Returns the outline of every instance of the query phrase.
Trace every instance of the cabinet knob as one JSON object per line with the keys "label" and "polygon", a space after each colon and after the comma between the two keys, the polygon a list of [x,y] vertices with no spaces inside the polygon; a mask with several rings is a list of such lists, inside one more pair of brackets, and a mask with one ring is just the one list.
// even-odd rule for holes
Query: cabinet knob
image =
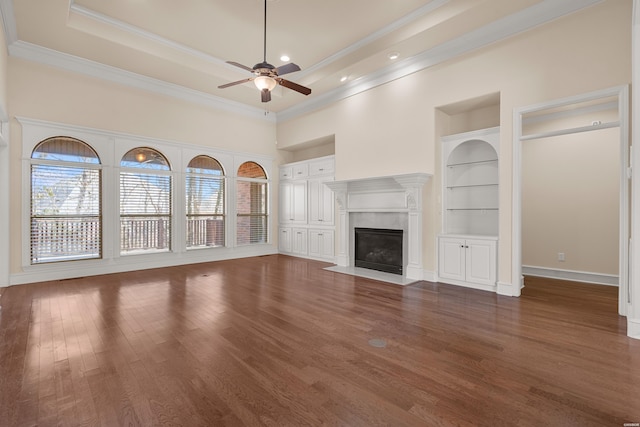
{"label": "cabinet knob", "polygon": [[324,168],[319,168],[319,171],[324,171]]}

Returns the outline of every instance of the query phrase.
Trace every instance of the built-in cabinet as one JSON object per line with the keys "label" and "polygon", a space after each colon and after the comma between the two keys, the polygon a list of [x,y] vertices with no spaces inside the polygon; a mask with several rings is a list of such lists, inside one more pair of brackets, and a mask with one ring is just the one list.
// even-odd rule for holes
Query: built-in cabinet
{"label": "built-in cabinet", "polygon": [[279,238],[279,252],[304,257],[334,262],[334,240],[335,230],[334,221],[335,209],[333,192],[324,184],[334,179],[334,156],[328,156],[307,161],[282,165],[280,169]]}
{"label": "built-in cabinet", "polygon": [[439,236],[438,251],[438,276],[441,281],[466,286],[490,290],[495,290],[497,278],[497,242],[499,219],[499,160],[498,155],[499,127],[483,130],[442,137],[443,225],[443,233]]}
{"label": "built-in cabinet", "polygon": [[306,224],[307,220],[307,183],[302,179],[297,181],[281,181],[280,186],[280,211],[279,216],[281,224]]}
{"label": "built-in cabinet", "polygon": [[439,277],[445,282],[489,290],[493,290],[496,284],[497,266],[497,238],[474,238],[439,236]]}

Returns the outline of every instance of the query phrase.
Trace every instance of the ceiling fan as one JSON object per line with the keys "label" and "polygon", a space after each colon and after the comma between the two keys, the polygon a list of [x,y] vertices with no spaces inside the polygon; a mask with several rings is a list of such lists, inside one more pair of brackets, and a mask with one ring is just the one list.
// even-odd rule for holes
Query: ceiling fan
{"label": "ceiling fan", "polygon": [[267,0],[264,0],[264,38],[263,61],[253,66],[253,68],[231,61],[227,61],[227,63],[248,71],[255,75],[252,77],[237,81],[218,86],[220,90],[232,86],[252,81],[261,92],[261,98],[262,102],[269,102],[271,99],[271,90],[278,84],[285,87],[305,95],[311,94],[311,89],[282,78],[279,76],[293,72],[300,71],[300,67],[293,63],[289,63],[276,68],[272,65],[266,62],[266,33],[267,11]]}

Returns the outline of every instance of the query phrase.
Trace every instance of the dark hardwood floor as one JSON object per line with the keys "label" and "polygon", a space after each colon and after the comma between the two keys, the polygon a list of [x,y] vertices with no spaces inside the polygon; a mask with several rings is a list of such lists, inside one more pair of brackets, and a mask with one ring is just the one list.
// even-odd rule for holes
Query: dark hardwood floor
{"label": "dark hardwood floor", "polygon": [[[0,302],[0,426],[60,425],[147,426],[166,425],[199,426],[247,425],[288,426],[619,426],[640,422],[640,343],[625,336],[625,320],[617,315],[617,288],[529,278],[521,298],[511,298],[454,286],[424,282],[402,287],[321,270],[329,264],[278,255],[18,286],[5,289]],[[385,340],[386,347],[371,346],[371,339]]]}

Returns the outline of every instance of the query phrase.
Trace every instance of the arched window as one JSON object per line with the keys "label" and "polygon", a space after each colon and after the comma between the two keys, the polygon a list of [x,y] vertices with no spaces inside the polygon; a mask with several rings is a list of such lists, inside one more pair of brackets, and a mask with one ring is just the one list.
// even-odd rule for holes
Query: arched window
{"label": "arched window", "polygon": [[224,170],[218,161],[208,156],[201,155],[192,159],[187,166],[186,175],[186,245],[187,249],[207,247],[217,247],[225,245],[225,185]]}
{"label": "arched window", "polygon": [[127,152],[121,159],[120,186],[120,248],[121,254],[127,254],[169,251],[171,234],[171,178],[169,161],[158,151],[147,147],[138,147]]}
{"label": "arched window", "polygon": [[100,157],[90,146],[81,140],[64,136],[58,136],[41,141],[34,149],[31,156],[31,193],[30,230],[31,264],[47,263],[61,261],[102,258],[101,175]]}
{"label": "arched window", "polygon": [[267,177],[263,168],[255,162],[250,161],[244,163],[238,168],[236,185],[237,189],[236,201],[237,213],[237,245],[247,244],[267,243],[268,239],[268,218]]}

